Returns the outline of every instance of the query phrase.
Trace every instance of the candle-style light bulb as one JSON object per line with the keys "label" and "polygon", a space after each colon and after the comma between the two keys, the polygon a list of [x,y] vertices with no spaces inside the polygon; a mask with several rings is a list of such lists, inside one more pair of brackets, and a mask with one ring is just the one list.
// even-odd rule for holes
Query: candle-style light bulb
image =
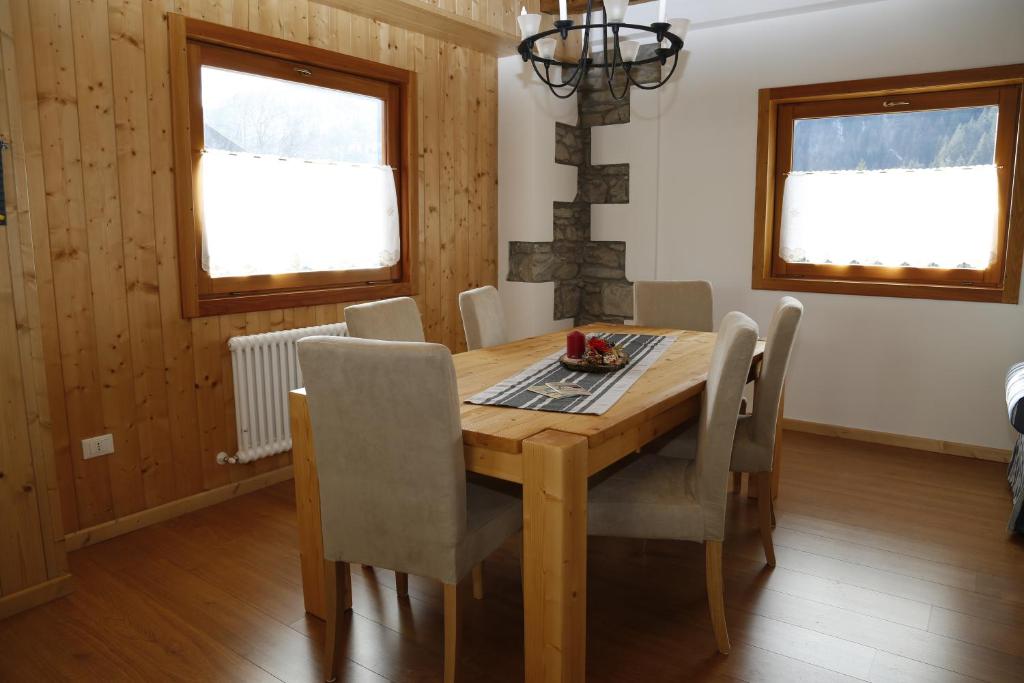
{"label": "candle-style light bulb", "polygon": [[666,0],[659,0],[658,21],[660,23],[666,23]]}
{"label": "candle-style light bulb", "polygon": [[529,37],[535,35],[540,32],[541,14],[529,14],[524,6],[520,15],[517,19],[520,28],[521,36],[521,40],[525,40]]}
{"label": "candle-style light bulb", "polygon": [[628,0],[604,0],[604,7],[608,23],[623,23],[628,5]]}
{"label": "candle-style light bulb", "polygon": [[568,15],[567,0],[559,0],[560,14],[560,20],[564,21],[568,19]]}
{"label": "candle-style light bulb", "polygon": [[537,54],[543,59],[552,60],[554,59],[557,46],[557,41],[553,38],[549,37],[540,39],[536,42]]}
{"label": "candle-style light bulb", "polygon": [[620,57],[624,63],[632,63],[636,61],[641,46],[639,42],[631,40],[624,40],[619,45]]}
{"label": "candle-style light bulb", "polygon": [[679,19],[674,19],[670,22],[672,26],[670,30],[674,33],[681,39],[685,40],[691,21],[685,18],[677,18]]}

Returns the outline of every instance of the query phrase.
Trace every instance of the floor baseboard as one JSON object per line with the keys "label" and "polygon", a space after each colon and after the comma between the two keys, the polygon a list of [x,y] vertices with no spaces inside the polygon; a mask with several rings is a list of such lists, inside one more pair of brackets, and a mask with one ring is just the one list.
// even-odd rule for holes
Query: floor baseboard
{"label": "floor baseboard", "polygon": [[0,597],[0,620],[46,603],[70,593],[72,589],[71,574],[65,574],[6,596]]}
{"label": "floor baseboard", "polygon": [[786,418],[783,422],[783,427],[788,430],[865,442],[920,450],[996,462],[1008,463],[1011,455],[1010,450],[913,436],[889,433]]}
{"label": "floor baseboard", "polygon": [[262,474],[228,485],[206,491],[91,527],[70,533],[65,536],[66,548],[69,552],[180,516],[184,514],[262,489],[292,478],[292,465]]}

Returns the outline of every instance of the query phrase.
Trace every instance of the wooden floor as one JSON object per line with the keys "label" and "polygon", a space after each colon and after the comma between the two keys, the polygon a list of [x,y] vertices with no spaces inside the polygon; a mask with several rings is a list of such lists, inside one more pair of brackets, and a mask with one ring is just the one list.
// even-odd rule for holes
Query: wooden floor
{"label": "wooden floor", "polygon": [[[1002,465],[800,434],[787,434],[784,475],[775,536],[778,567],[767,570],[753,523],[756,508],[744,498],[733,497],[725,562],[726,597],[733,650],[728,658],[716,654],[703,592],[703,551],[695,544],[592,539],[590,547],[588,681],[903,681],[1024,680],[1024,543],[1007,538],[1008,495]],[[70,557],[77,588],[71,596],[0,623],[0,681],[76,680],[317,681],[323,625],[303,614],[291,483],[287,483],[80,551]],[[344,681],[436,681],[442,672],[441,586],[412,578],[408,600],[397,598],[391,572],[354,568],[354,613],[348,622]],[[486,565],[487,599],[466,602],[463,681],[522,681],[522,621],[517,542],[512,542]]]}

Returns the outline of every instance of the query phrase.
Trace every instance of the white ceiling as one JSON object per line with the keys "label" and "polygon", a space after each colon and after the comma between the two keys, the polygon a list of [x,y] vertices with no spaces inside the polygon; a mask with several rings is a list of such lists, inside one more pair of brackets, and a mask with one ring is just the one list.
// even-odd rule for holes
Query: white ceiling
{"label": "white ceiling", "polygon": [[[765,20],[783,16],[812,12],[833,10],[853,5],[888,1],[886,0],[667,0],[667,16],[670,22],[673,18],[687,18],[691,20],[690,30],[697,30],[731,24]],[[657,20],[658,1],[628,7],[627,23],[648,24]]]}

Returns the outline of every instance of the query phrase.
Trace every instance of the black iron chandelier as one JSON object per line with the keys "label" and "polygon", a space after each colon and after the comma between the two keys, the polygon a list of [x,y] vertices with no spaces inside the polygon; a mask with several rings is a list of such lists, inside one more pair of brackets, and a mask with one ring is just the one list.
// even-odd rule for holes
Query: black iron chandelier
{"label": "black iron chandelier", "polygon": [[[518,50],[523,60],[531,63],[536,74],[557,98],[566,99],[575,94],[591,68],[601,67],[610,93],[615,100],[624,100],[631,85],[648,91],[659,88],[669,81],[675,72],[684,43],[683,37],[689,24],[689,20],[678,20],[674,24],[665,21],[665,0],[659,0],[659,20],[649,25],[626,23],[625,16],[630,0],[603,0],[600,23],[594,20],[593,0],[588,0],[583,24],[577,24],[567,16],[567,0],[560,0],[560,18],[554,22],[554,29],[540,32],[541,14],[528,14],[524,7],[518,19],[522,37]],[[557,60],[558,36],[563,42],[567,40],[571,31],[584,31],[580,58],[576,62]],[[634,40],[620,40],[620,32],[624,29],[652,34],[657,44],[652,57],[639,58],[641,43]],[[652,81],[638,78],[636,69],[644,65],[657,63],[664,68],[671,58],[672,64],[667,75]],[[596,62],[592,55],[591,37],[593,31],[599,31],[602,37],[603,58]]]}

